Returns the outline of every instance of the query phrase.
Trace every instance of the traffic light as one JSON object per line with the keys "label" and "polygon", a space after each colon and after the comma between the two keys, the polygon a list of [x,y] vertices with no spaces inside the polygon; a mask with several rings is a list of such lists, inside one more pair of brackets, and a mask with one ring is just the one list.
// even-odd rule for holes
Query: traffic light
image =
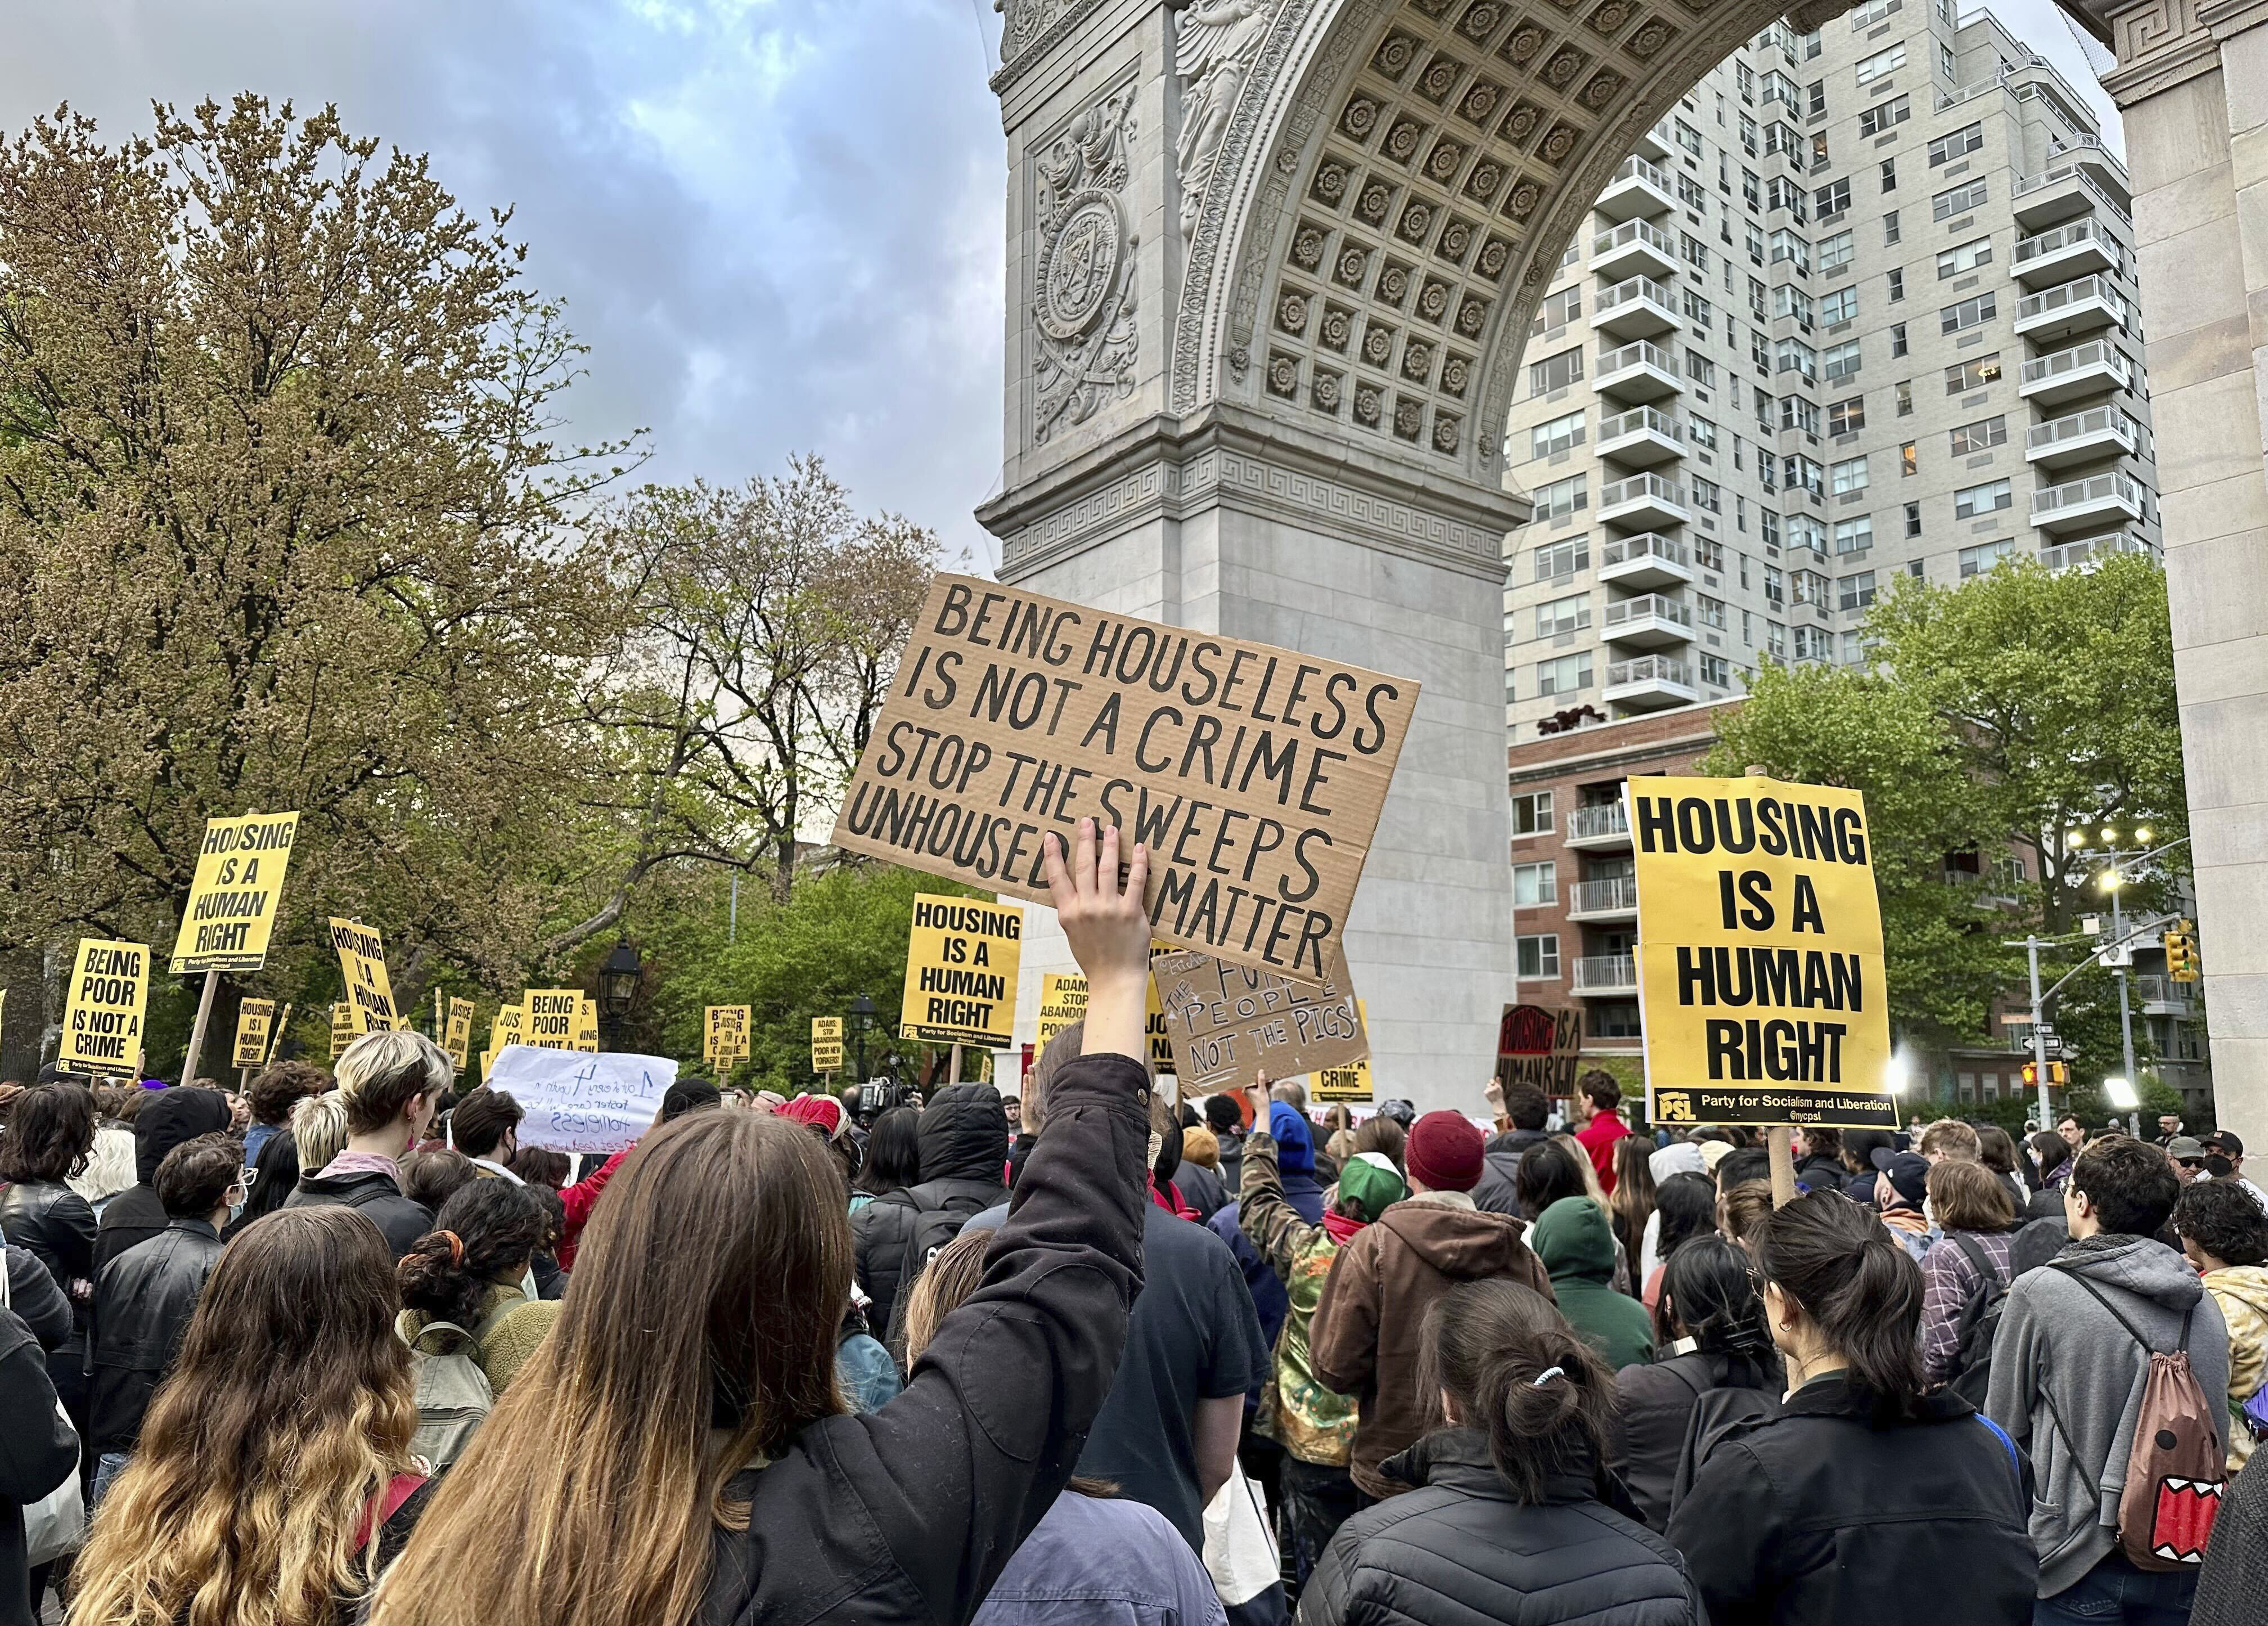
{"label": "traffic light", "polygon": [[[2059,1088],[2067,1087],[2069,1083],[2069,1064],[2059,1061],[2051,1061],[2047,1064],[2049,1083],[2051,1087]],[[2021,1065],[2021,1074],[2023,1088],[2027,1092],[2036,1090],[2039,1082],[2037,1063],[2027,1062]]]}
{"label": "traffic light", "polygon": [[2175,982],[2195,983],[2200,978],[2193,923],[2185,920],[2177,922],[2175,928],[2165,933],[2162,940],[2169,978]]}
{"label": "traffic light", "polygon": [[2036,1090],[2038,1083],[2038,1068],[2036,1063],[2028,1062],[2023,1064],[2021,1070],[2022,1085],[2027,1091]]}

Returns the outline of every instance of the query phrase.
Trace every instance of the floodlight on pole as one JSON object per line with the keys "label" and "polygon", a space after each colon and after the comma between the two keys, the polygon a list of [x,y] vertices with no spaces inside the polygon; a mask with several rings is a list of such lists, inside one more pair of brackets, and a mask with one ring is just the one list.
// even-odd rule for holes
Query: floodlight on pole
{"label": "floodlight on pole", "polygon": [[2123,1111],[2138,1110],[2139,1104],[2139,1097],[2130,1079],[2123,1076],[2109,1075],[2102,1080],[2103,1092],[2114,1107]]}
{"label": "floodlight on pole", "polygon": [[1903,1096],[1912,1085],[1912,1065],[1910,1053],[1903,1048],[1893,1052],[1885,1065],[1883,1077],[1884,1087],[1894,1096]]}

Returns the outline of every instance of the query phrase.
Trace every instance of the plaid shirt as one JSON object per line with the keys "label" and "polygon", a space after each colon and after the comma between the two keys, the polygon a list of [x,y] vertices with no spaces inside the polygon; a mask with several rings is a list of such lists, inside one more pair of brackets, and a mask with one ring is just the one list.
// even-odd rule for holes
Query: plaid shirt
{"label": "plaid shirt", "polygon": [[[1980,1285],[1977,1270],[1966,1252],[1953,1238],[1955,1233],[1947,1232],[1930,1246],[1922,1262],[1925,1287],[1920,1333],[1926,1381],[1933,1386],[1950,1379],[1959,1359],[1962,1311]],[[2004,1282],[2007,1277],[2014,1232],[1987,1233],[1960,1232],[1990,1258]]]}

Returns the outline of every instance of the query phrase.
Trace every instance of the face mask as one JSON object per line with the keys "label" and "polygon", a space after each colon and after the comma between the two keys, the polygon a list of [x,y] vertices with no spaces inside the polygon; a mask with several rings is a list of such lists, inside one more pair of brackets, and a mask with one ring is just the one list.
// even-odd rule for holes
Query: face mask
{"label": "face mask", "polygon": [[533,1274],[532,1265],[524,1271],[520,1284],[520,1290],[524,1298],[531,1302],[538,1299],[539,1294]]}

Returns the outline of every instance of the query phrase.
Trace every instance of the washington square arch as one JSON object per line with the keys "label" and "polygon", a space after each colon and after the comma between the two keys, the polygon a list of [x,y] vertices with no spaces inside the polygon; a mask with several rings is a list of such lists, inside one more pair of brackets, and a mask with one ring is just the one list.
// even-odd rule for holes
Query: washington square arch
{"label": "washington square arch", "polygon": [[[1344,938],[1351,976],[1368,1004],[1379,1093],[1476,1111],[1513,976],[1501,620],[1505,539],[1528,507],[1504,482],[1503,431],[1535,303],[1598,192],[1641,137],[1711,66],[1784,11],[1766,0],[1005,0],[1001,66],[994,78],[1008,144],[1006,382],[1003,491],[978,516],[1002,542],[1000,578],[1057,597],[1332,656],[1422,681],[1423,691]],[[1027,968],[1069,964],[1058,936],[1035,928]],[[1806,30],[1846,8],[1830,1],[1789,16]]]}

